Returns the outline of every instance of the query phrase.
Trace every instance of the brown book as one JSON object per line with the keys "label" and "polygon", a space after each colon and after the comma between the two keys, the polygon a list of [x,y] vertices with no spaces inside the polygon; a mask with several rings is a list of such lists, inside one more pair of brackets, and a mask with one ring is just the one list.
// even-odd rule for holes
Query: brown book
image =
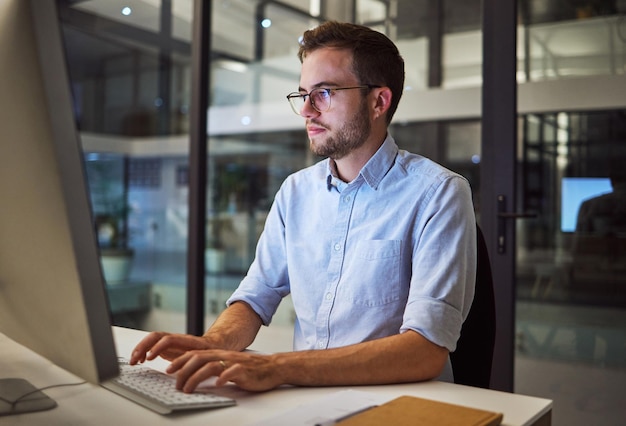
{"label": "brown book", "polygon": [[504,414],[473,408],[409,396],[403,396],[350,417],[337,423],[342,426],[377,426],[381,425],[406,426],[426,425],[431,426],[497,426],[501,424]]}

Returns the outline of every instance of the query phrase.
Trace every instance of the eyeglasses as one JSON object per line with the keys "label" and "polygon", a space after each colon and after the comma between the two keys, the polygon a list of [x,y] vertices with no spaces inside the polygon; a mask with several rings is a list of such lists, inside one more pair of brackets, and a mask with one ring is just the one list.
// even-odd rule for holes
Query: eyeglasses
{"label": "eyeglasses", "polygon": [[336,91],[358,89],[370,89],[382,87],[377,85],[366,84],[364,85],[347,87],[327,88],[316,88],[307,93],[292,92],[286,96],[293,110],[296,114],[301,115],[301,112],[306,102],[306,98],[309,98],[312,106],[315,110],[321,113],[329,110],[331,105],[331,94]]}

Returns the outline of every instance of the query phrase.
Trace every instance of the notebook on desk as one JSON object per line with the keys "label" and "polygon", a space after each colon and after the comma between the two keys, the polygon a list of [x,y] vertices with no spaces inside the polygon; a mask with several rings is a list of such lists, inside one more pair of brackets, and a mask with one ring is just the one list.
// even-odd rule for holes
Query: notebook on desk
{"label": "notebook on desk", "polygon": [[409,396],[402,396],[379,406],[370,409],[335,423],[341,426],[375,426],[387,424],[398,426],[431,425],[436,426],[497,426],[501,424],[504,414],[473,408]]}

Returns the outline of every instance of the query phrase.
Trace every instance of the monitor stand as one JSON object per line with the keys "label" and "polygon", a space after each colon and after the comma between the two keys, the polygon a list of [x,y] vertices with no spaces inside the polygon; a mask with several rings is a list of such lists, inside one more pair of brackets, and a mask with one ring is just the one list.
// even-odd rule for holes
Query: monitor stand
{"label": "monitor stand", "polygon": [[57,407],[57,403],[35,387],[29,382],[23,379],[15,378],[0,379],[0,416],[26,413],[47,410]]}

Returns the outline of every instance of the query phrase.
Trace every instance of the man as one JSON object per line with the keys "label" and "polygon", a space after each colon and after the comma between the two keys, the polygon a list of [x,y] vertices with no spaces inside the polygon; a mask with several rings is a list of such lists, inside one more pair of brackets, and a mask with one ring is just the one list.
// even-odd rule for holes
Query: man
{"label": "man", "polygon": [[609,175],[612,188],[612,191],[583,201],[578,211],[576,227],[576,232],[585,235],[608,236],[615,236],[616,234],[626,232],[626,173],[623,169],[622,159],[618,159],[613,162]]}
{"label": "man", "polygon": [[[139,343],[131,357],[131,364],[161,356],[172,361],[167,372],[177,373],[177,387],[189,393],[205,378],[217,376],[217,386],[230,381],[247,390],[268,390],[284,384],[314,386],[375,384],[411,382],[440,378],[452,380],[448,352],[453,351],[473,298],[476,262],[475,221],[469,185],[465,179],[420,156],[400,151],[386,130],[400,99],[404,82],[404,63],[395,45],[382,34],[358,25],[329,22],[305,33],[299,52],[302,67],[299,91],[287,96],[295,111],[304,118],[312,152],[328,158],[287,178],[276,195],[257,247],[256,258],[222,314],[202,337],[154,332]],[[296,316],[293,352],[268,355],[243,352],[253,341],[261,325],[268,325],[282,298],[291,293]]]}

